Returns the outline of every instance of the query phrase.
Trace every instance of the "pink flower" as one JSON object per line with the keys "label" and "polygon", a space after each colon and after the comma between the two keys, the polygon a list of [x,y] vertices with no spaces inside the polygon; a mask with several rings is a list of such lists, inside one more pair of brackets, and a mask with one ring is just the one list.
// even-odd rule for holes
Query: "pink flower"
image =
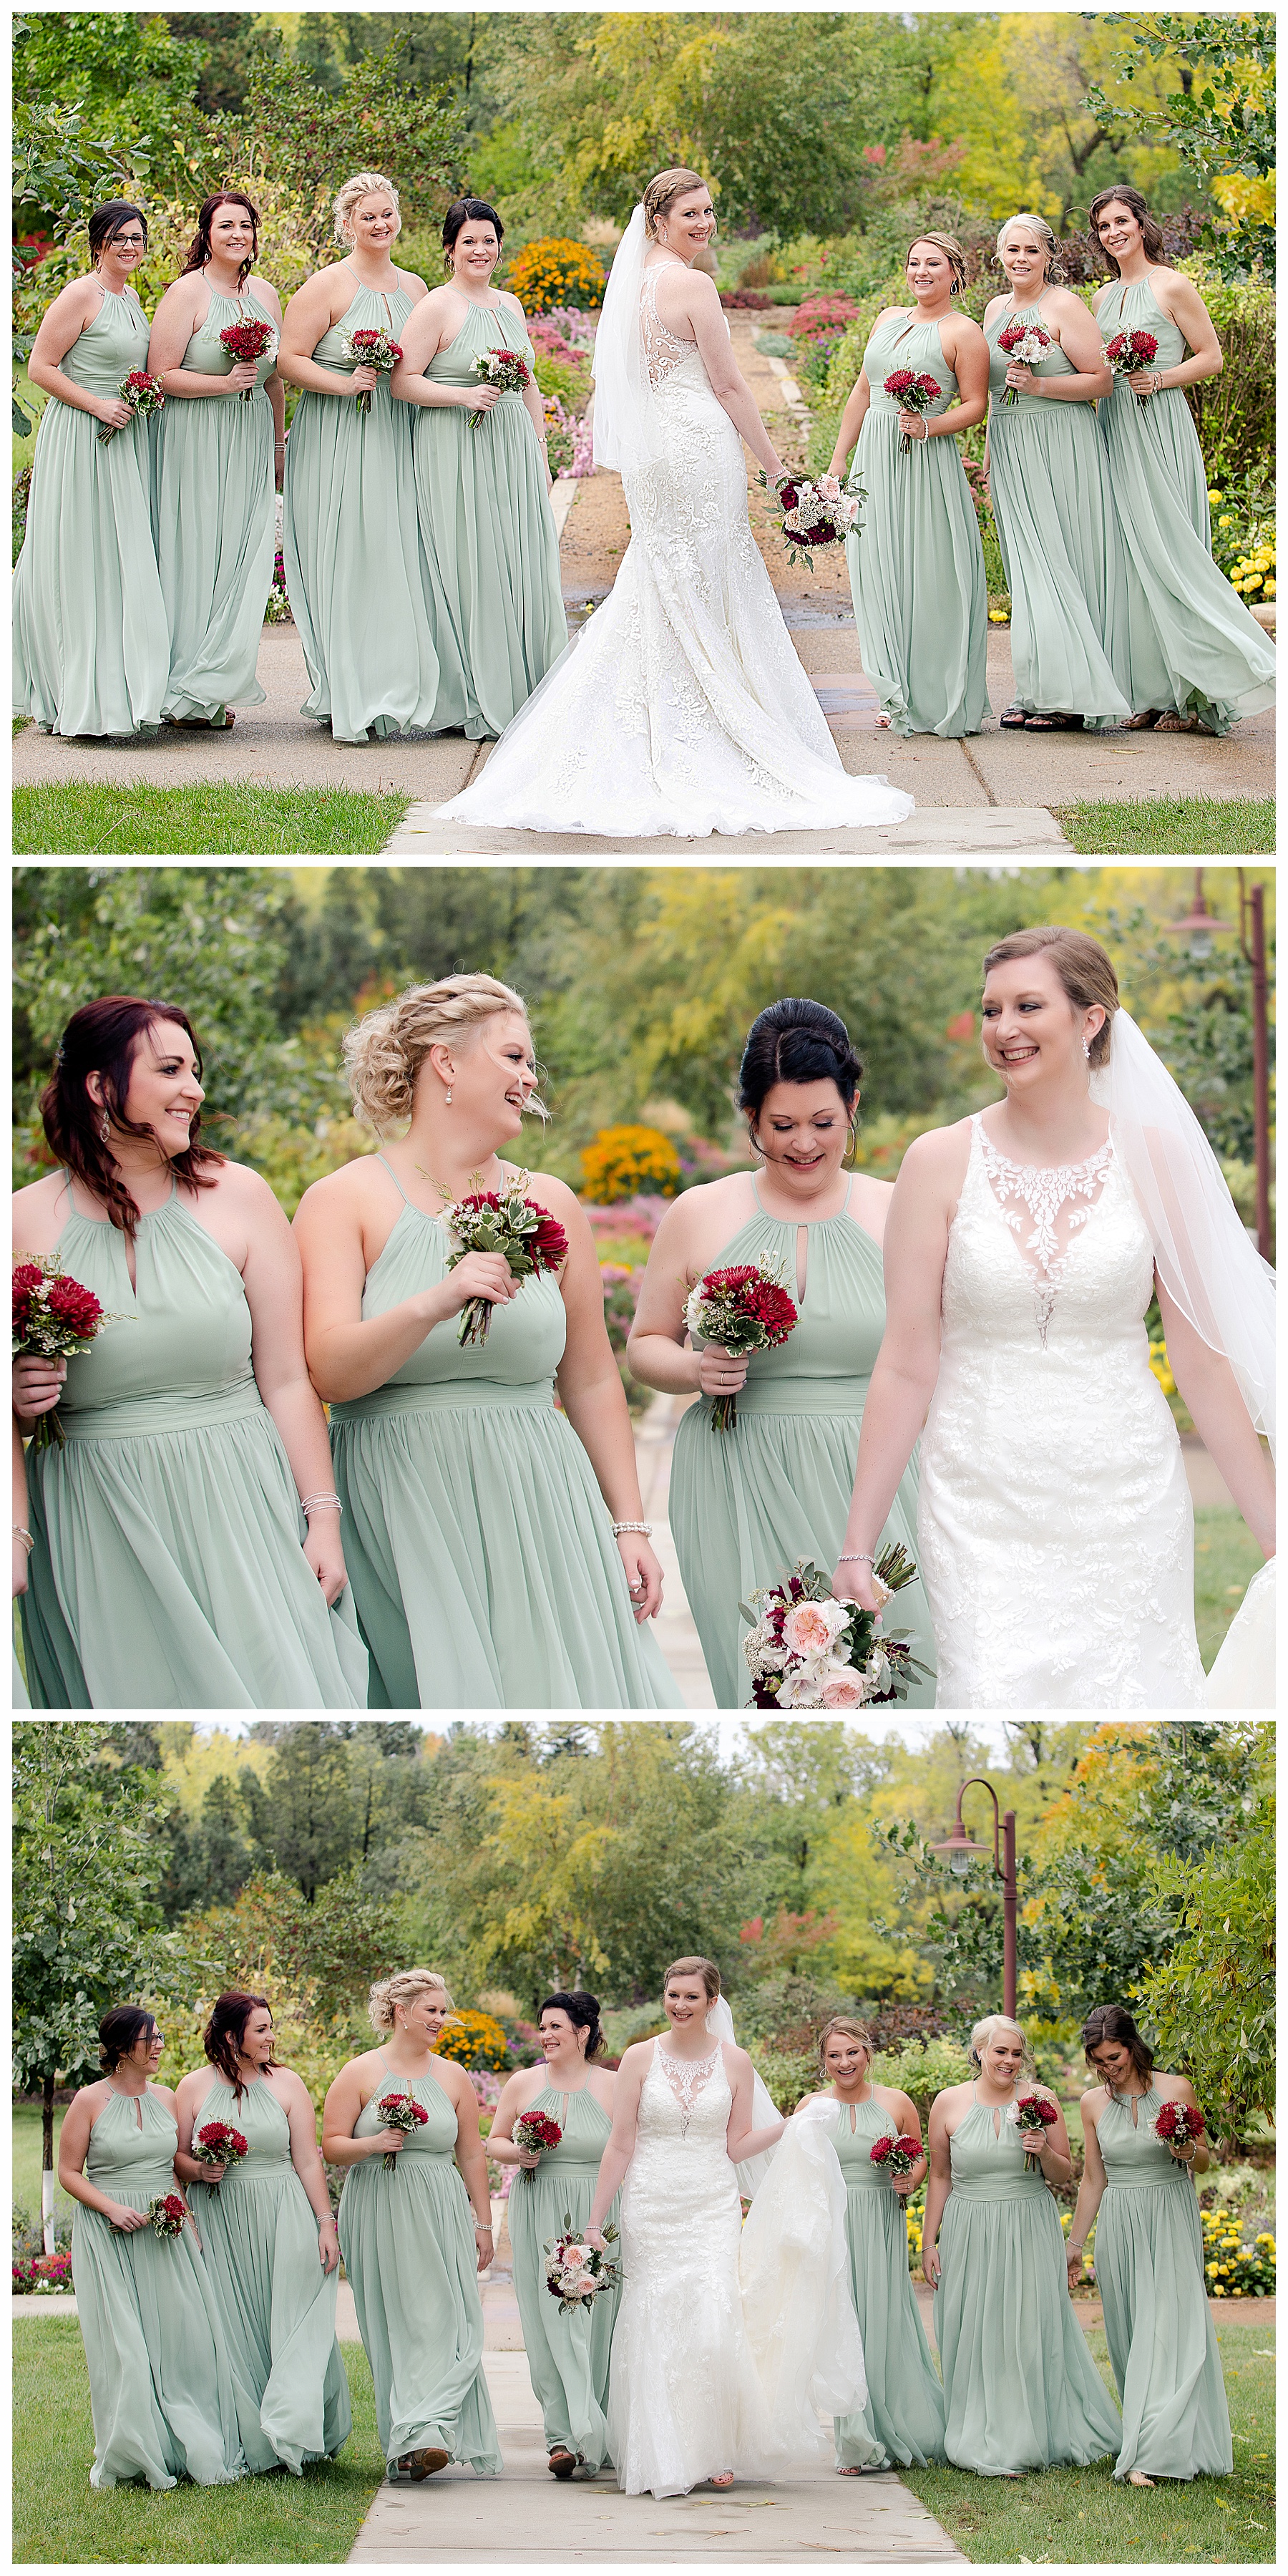
{"label": "pink flower", "polygon": [[848,1606],[832,1601],[804,1601],[797,1604],[785,1618],[782,1632],[784,1644],[791,1652],[805,1656],[821,1656],[830,1652],[833,1638],[846,1623],[849,1614]]}
{"label": "pink flower", "polygon": [[844,1672],[837,1674],[823,1683],[820,1704],[829,1709],[861,1707],[865,1697],[862,1676],[851,1667]]}

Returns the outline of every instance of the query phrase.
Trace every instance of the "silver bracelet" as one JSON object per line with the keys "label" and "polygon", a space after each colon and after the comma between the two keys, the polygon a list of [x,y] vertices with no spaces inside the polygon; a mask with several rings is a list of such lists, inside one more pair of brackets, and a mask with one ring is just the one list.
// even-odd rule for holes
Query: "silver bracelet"
{"label": "silver bracelet", "polygon": [[611,1527],[614,1537],[626,1534],[640,1534],[652,1537],[654,1524],[633,1520],[612,1521]]}
{"label": "silver bracelet", "polygon": [[26,1554],[30,1556],[34,1548],[35,1542],[32,1533],[22,1525],[12,1524],[13,1535],[23,1543]]}
{"label": "silver bracelet", "polygon": [[874,1556],[868,1552],[854,1552],[840,1555],[836,1561],[839,1565],[850,1562],[864,1562],[874,1566]]}
{"label": "silver bracelet", "polygon": [[300,1507],[306,1516],[312,1510],[320,1508],[333,1508],[340,1514],[343,1510],[343,1506],[338,1496],[333,1492],[317,1494],[301,1499]]}

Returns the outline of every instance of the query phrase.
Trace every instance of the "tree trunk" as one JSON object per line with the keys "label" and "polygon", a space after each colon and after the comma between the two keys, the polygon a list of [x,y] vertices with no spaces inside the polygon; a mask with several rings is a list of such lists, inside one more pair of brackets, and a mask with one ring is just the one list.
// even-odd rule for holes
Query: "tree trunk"
{"label": "tree trunk", "polygon": [[51,2257],[55,2252],[53,2145],[54,2083],[53,2073],[46,2073],[43,2086],[42,2123],[42,2214],[44,2254]]}

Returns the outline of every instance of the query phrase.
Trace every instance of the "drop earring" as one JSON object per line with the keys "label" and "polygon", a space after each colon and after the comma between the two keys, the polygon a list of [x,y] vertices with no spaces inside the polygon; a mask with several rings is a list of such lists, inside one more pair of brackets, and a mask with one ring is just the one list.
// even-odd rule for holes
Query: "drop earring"
{"label": "drop earring", "polygon": [[1085,1060],[1089,1062],[1091,1049],[1089,1041],[1084,1038],[1082,1045],[1082,1050]]}
{"label": "drop earring", "polygon": [[110,1117],[105,1108],[98,1130],[100,1141],[106,1145],[110,1139]]}
{"label": "drop earring", "polygon": [[453,1094],[450,1085],[445,1092],[445,1105],[451,1105]]}

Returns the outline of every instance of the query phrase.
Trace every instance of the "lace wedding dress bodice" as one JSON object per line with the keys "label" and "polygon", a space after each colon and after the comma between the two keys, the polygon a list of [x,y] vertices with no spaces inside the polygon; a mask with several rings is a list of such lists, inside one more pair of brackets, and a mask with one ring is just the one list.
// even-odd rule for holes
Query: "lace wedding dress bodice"
{"label": "lace wedding dress bodice", "polygon": [[937,1707],[1025,1709],[1173,1709],[1206,1705],[1193,1611],[1193,1514],[1176,1428],[1150,1363],[1144,1318],[1153,1289],[1153,1244],[1110,1142],[1076,1166],[1018,1166],[991,1144],[978,1114],[944,1268],[940,1372],[921,1446],[918,1559],[930,1602],[938,1656]]}
{"label": "lace wedding dress bodice", "polygon": [[746,463],[741,438],[715,395],[698,347],[671,331],[656,310],[660,262],[643,271],[639,326],[663,443],[657,460],[623,477],[632,537],[612,591],[508,728],[477,781],[438,813],[460,823],[619,837],[837,828],[896,823],[912,811],[912,800],[881,778],[847,776],[777,604],[748,520]]}

